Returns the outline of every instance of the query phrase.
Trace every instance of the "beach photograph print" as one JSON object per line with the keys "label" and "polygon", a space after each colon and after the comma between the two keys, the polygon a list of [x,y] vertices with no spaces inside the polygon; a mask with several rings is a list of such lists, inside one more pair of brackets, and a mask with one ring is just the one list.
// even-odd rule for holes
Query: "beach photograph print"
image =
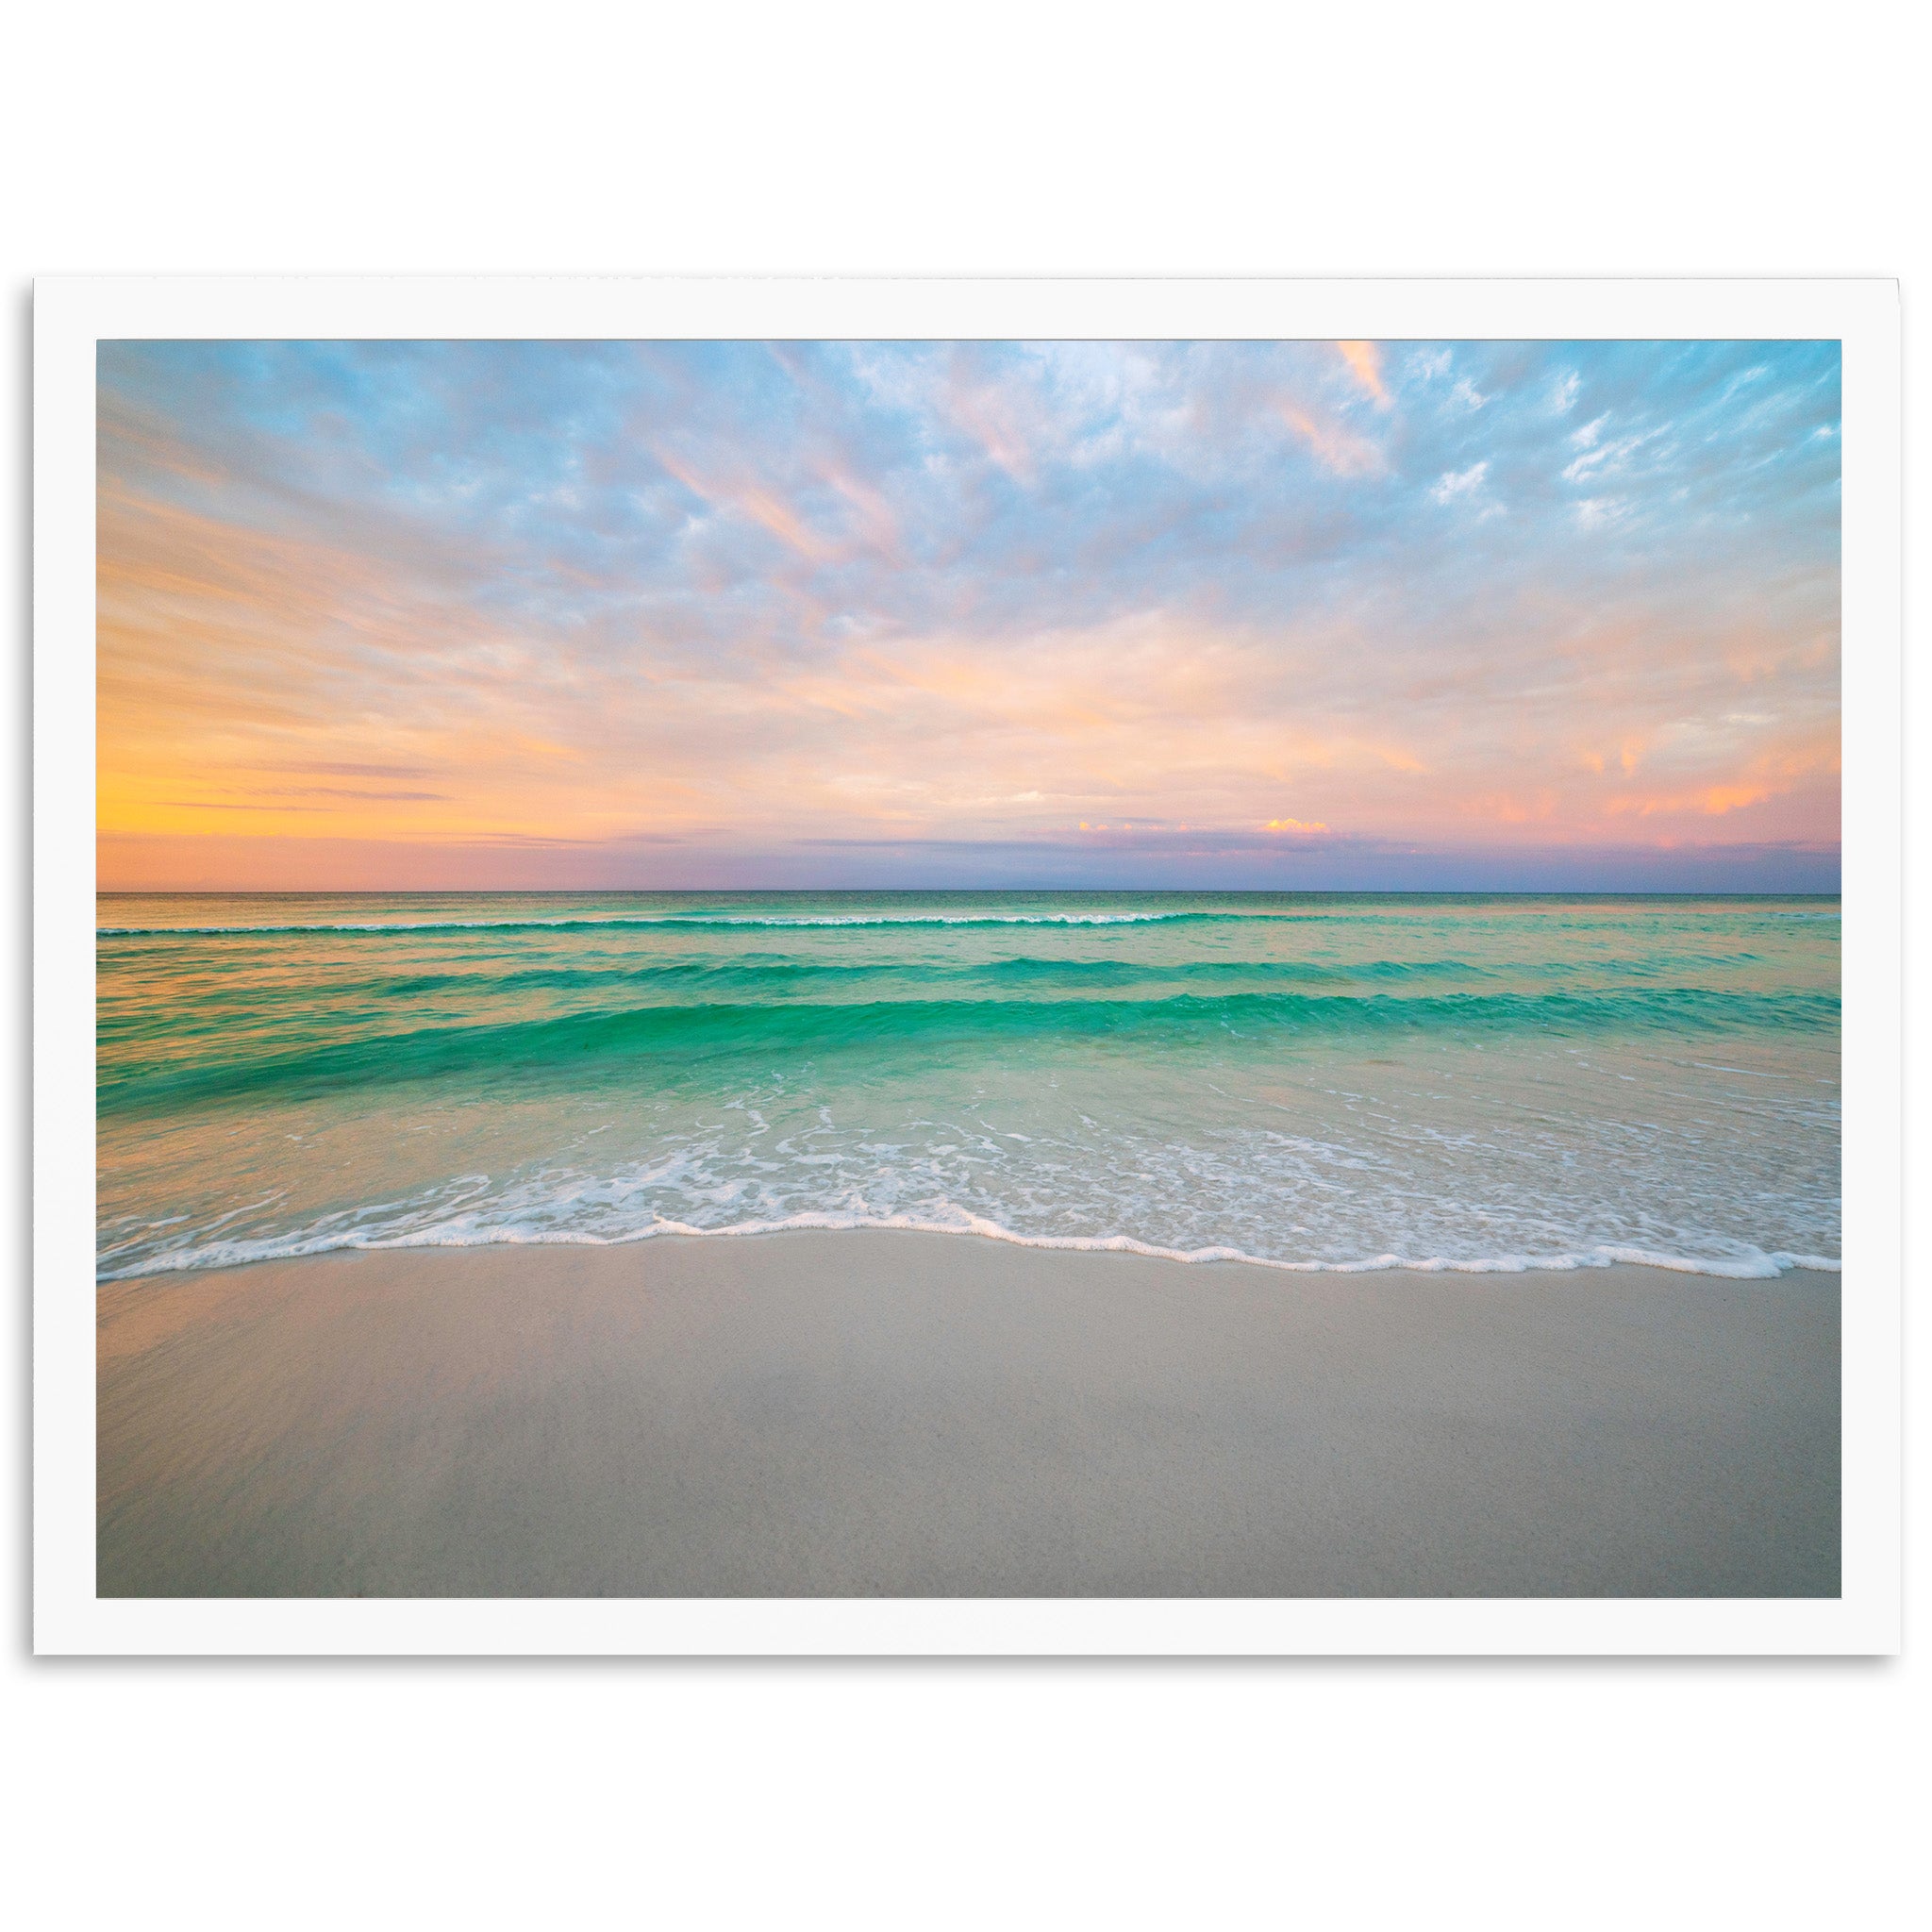
{"label": "beach photograph print", "polygon": [[1834,341],[101,341],[96,367],[96,1586],[100,1598],[1837,1598],[1840,1591],[1840,344]]}

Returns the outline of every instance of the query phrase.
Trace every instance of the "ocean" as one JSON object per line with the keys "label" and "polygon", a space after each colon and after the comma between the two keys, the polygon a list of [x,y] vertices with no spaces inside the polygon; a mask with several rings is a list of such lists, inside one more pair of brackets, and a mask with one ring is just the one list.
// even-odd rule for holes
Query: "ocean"
{"label": "ocean", "polygon": [[903,1226],[1044,1244],[1332,1270],[1571,1268],[1630,1260],[1737,1277],[1838,1264],[1840,1234],[1839,902],[1824,898],[1069,892],[102,895],[97,915],[97,1274],[104,1279],[357,1247],[634,1240],[807,1227]]}

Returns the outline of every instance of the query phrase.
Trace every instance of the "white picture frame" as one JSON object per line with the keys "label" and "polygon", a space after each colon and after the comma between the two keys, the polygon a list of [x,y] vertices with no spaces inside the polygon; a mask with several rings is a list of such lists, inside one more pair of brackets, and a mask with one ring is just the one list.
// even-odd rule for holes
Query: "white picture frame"
{"label": "white picture frame", "polygon": [[[1897,285],[1880,280],[1318,281],[165,278],[45,279],[35,292],[34,1646],[39,1654],[683,1655],[1848,1655],[1895,1652],[1900,1635],[1901,927],[1900,342]],[[1843,1591],[1836,1600],[106,1600],[94,1596],[94,349],[101,340],[183,338],[657,338],[1832,339],[1843,345]]]}

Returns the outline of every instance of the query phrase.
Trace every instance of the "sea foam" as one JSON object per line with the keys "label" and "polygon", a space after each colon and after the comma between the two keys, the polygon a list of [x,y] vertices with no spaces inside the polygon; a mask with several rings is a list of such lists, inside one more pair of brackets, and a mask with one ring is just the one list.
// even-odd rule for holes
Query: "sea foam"
{"label": "sea foam", "polygon": [[1191,1265],[1229,1263],[1295,1274],[1445,1273],[1475,1274],[1573,1271],[1630,1265],[1731,1279],[1771,1279],[1793,1270],[1841,1272],[1839,1258],[1757,1250],[1733,1257],[1692,1257],[1629,1247],[1598,1245],[1587,1251],[1454,1257],[1385,1254],[1348,1261],[1301,1260],[1254,1255],[1224,1245],[1180,1249],[1123,1235],[1059,1236],[1021,1233],[972,1215],[956,1222],[902,1215],[877,1216],[801,1213],[778,1219],[704,1228],[668,1220],[619,1235],[503,1226],[485,1230],[431,1228],[388,1238],[347,1234],[262,1241],[218,1241],[99,1274],[104,1281],[340,1253],[502,1246],[623,1246],[663,1238],[715,1239],[754,1238],[809,1231],[891,1231],[983,1239],[1035,1249],[1074,1253],[1125,1254]]}

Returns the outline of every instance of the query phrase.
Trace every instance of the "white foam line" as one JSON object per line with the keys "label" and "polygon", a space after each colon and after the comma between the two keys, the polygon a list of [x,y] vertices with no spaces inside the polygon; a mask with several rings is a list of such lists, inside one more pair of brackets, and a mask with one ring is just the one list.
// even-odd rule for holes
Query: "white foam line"
{"label": "white foam line", "polygon": [[1203,918],[1251,920],[1287,919],[1297,915],[1211,911],[1148,913],[1035,915],[909,915],[906,916],[747,917],[670,914],[655,916],[529,918],[517,919],[210,925],[175,927],[97,925],[96,937],[258,935],[333,932],[389,932],[484,929],[712,927],[769,930],[833,927],[1012,925],[1097,925],[1171,922]]}
{"label": "white foam line", "polygon": [[1791,1269],[1841,1273],[1840,1259],[1777,1251],[1729,1259],[1662,1255],[1642,1249],[1602,1245],[1581,1253],[1461,1258],[1385,1255],[1350,1261],[1292,1260],[1256,1256],[1227,1245],[1188,1250],[1148,1243],[1127,1236],[1083,1237],[1028,1236],[974,1216],[964,1225],[897,1215],[875,1217],[802,1214],[708,1229],[661,1218],[649,1227],[612,1237],[578,1231],[524,1231],[503,1228],[472,1233],[430,1230],[387,1238],[337,1236],[292,1242],[223,1243],[96,1274],[98,1281],[243,1265],[255,1261],[303,1257],[329,1252],[533,1245],[619,1246],[667,1236],[698,1239],[741,1238],[807,1230],[841,1231],[883,1230],[974,1237],[1041,1250],[1131,1254],[1192,1265],[1230,1262],[1290,1273],[1347,1274],[1374,1272],[1516,1274],[1634,1265],[1729,1279],[1771,1279]]}

